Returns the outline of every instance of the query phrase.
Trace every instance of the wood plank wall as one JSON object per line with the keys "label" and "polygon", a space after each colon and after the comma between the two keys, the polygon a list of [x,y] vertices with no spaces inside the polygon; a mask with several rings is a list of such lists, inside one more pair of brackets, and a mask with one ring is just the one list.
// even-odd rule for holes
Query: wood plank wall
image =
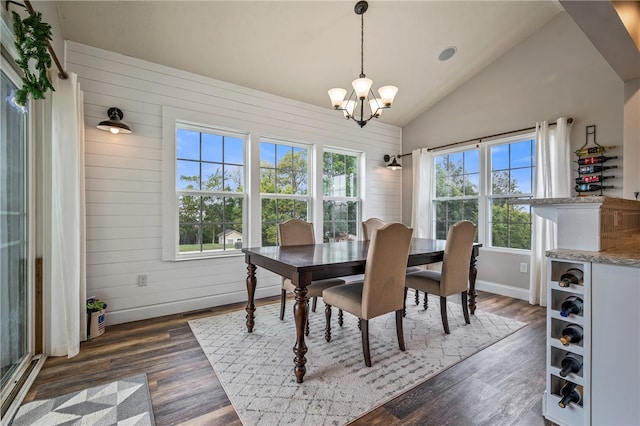
{"label": "wood plank wall", "polygon": [[[401,220],[401,174],[384,168],[383,155],[400,153],[402,132],[397,127],[371,122],[363,130],[331,109],[327,98],[327,109],[310,105],[73,42],[66,42],[66,65],[69,71],[77,73],[84,96],[87,235],[87,296],[96,296],[108,302],[107,323],[114,324],[246,300],[245,283],[246,269],[243,256],[175,262],[163,261],[163,124],[163,109],[206,116],[208,125],[225,127],[249,132],[253,135],[281,138],[312,144],[319,159],[325,146],[362,152],[366,158],[363,218],[375,216],[390,220]],[[115,135],[95,129],[97,123],[106,118],[106,110],[114,105],[124,111],[124,121],[134,130],[132,135]],[[279,291],[279,280],[272,274],[259,271],[257,298],[272,295]],[[251,246],[260,245],[256,223],[248,239]],[[148,287],[137,287],[138,273],[148,273]],[[253,203],[248,216],[259,219],[259,203]],[[313,205],[316,220],[321,220],[321,202]]]}

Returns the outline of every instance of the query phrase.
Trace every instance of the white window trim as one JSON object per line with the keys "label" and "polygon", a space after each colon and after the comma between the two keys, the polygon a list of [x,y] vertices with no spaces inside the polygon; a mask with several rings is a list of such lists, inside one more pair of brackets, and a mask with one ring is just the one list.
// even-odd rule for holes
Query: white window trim
{"label": "white window trim", "polygon": [[[250,142],[249,132],[233,129],[212,124],[211,114],[162,106],[162,140],[163,146],[162,169],[162,257],[163,261],[176,261],[227,257],[244,255],[240,249],[232,249],[220,251],[189,253],[180,253],[178,245],[179,235],[178,196],[191,191],[177,191],[175,182],[176,176],[176,134],[177,128],[191,128],[196,131],[209,129],[213,132],[243,138],[245,142],[243,164],[244,193],[221,191],[206,191],[207,195],[243,197],[243,241],[249,241],[250,229],[248,207],[248,177]],[[199,190],[198,195],[202,195],[205,193]]]}
{"label": "white window trim", "polygon": [[[321,187],[321,192],[322,198],[321,202],[323,217],[322,215],[321,227],[322,235],[324,232],[324,201],[349,202],[354,202],[358,203],[358,216],[355,220],[359,223],[362,223],[363,198],[362,194],[364,177],[363,172],[363,166],[364,152],[331,147],[325,147],[322,154],[321,165],[323,172],[324,160],[324,153],[332,153],[356,157],[358,168],[358,172],[356,189],[358,194],[356,197],[338,196],[328,196],[324,195],[324,188]],[[358,239],[362,239],[362,230],[360,225],[356,229],[356,236]]]}
{"label": "white window trim", "polygon": [[[520,134],[482,142],[479,147],[479,193],[477,196],[449,197],[434,197],[432,201],[437,201],[472,199],[478,199],[478,241],[483,244],[483,250],[487,250],[508,253],[520,253],[518,254],[530,253],[530,249],[525,249],[502,247],[495,247],[491,245],[491,235],[489,231],[489,221],[491,217],[491,207],[489,202],[492,197],[491,190],[490,169],[491,171],[491,159],[489,153],[490,146],[508,144],[514,142],[532,139],[535,140],[535,132],[528,132]],[[468,146],[459,147],[438,151],[434,156],[434,162],[432,182],[433,188],[433,194],[435,194],[435,175],[436,171],[435,162],[435,157],[455,153],[472,150],[474,145],[466,145]],[[517,198],[530,196],[526,194],[520,194],[516,196],[506,196],[506,198]],[[431,224],[433,233],[435,236],[435,220]],[[435,204],[432,202],[433,216],[435,219]]]}

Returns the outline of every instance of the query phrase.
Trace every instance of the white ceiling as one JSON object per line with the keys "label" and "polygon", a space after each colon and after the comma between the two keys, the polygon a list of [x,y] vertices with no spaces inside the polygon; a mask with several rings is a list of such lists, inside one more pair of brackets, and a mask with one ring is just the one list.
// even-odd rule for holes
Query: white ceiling
{"label": "white ceiling", "polygon": [[[333,87],[350,88],[350,83],[360,73],[360,17],[354,13],[354,1],[58,1],[58,10],[64,38],[70,40],[323,107],[331,108],[327,90]],[[364,17],[364,71],[374,82],[374,89],[387,84],[398,85],[399,91],[392,109],[384,111],[380,121],[402,127],[542,26],[563,9],[556,1],[383,1],[372,0]],[[447,62],[438,61],[438,54],[448,46],[457,46],[457,54]]]}

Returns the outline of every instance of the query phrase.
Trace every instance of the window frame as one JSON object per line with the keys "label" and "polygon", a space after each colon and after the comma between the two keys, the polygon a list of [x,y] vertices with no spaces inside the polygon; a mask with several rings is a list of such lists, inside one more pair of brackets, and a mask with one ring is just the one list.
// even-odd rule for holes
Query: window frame
{"label": "window frame", "polygon": [[[337,154],[354,157],[357,165],[357,182],[356,186],[357,196],[344,196],[324,195],[324,186],[322,189],[322,197],[321,201],[322,211],[322,240],[325,242],[324,236],[327,231],[325,229],[325,201],[344,202],[355,202],[357,205],[356,224],[359,225],[362,221],[362,212],[363,204],[362,200],[363,165],[364,154],[359,151],[354,151],[330,147],[325,147],[322,153],[322,174],[324,178],[324,155],[327,153]],[[362,231],[361,226],[356,226],[356,239],[362,239]],[[332,242],[330,238],[328,242]]]}
{"label": "window frame", "polygon": [[[243,254],[240,248],[187,252],[180,252],[180,217],[179,212],[181,195],[188,195],[242,198],[242,238],[243,244],[248,241],[250,233],[248,221],[249,214],[248,197],[249,156],[250,132],[227,128],[206,123],[208,120],[206,115],[197,114],[196,120],[182,118],[179,110],[168,107],[163,107],[163,121],[171,123],[163,128],[163,207],[163,256],[163,260],[178,261],[239,256]],[[212,134],[240,138],[243,142],[242,164],[243,192],[238,192],[219,190],[178,190],[177,185],[177,133],[179,129],[183,129]]]}
{"label": "window frame", "polygon": [[[314,145],[310,143],[306,143],[287,139],[264,136],[260,136],[258,143],[259,147],[258,170],[257,174],[258,178],[258,189],[262,178],[262,143],[266,143],[271,144],[294,148],[306,149],[306,159],[307,189],[306,194],[290,194],[275,192],[262,192],[259,188],[260,232],[260,246],[266,246],[262,236],[265,222],[263,217],[263,203],[265,199],[303,201],[307,203],[307,216],[305,220],[313,223],[313,204],[315,189],[313,178],[314,150]],[[275,225],[282,222],[276,214]]]}
{"label": "window frame", "polygon": [[[477,241],[483,244],[483,249],[500,252],[519,253],[529,253],[530,249],[494,246],[492,240],[492,199],[528,199],[533,198],[533,189],[535,173],[535,149],[533,154],[531,193],[521,194],[494,195],[492,189],[492,179],[491,148],[501,145],[507,145],[528,140],[532,140],[537,143],[534,131],[484,142],[476,146],[469,145],[443,150],[433,154],[432,191],[434,195],[431,206],[433,214],[433,219],[431,224],[432,234],[436,235],[437,214],[436,201],[442,201],[478,199],[478,226]],[[477,196],[441,197],[436,197],[436,175],[437,171],[436,162],[437,157],[470,151],[478,148],[479,156],[479,184]]]}

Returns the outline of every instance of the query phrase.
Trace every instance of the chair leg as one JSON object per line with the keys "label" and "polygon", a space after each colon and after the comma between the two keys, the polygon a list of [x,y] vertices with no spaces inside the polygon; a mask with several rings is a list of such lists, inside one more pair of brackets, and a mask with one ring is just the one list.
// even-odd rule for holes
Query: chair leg
{"label": "chair leg", "polygon": [[467,291],[463,291],[461,294],[462,308],[466,324],[470,324],[469,309],[468,310],[467,295]]}
{"label": "chair leg", "polygon": [[417,290],[415,290],[415,305],[418,306],[419,304],[419,291]]}
{"label": "chair leg", "polygon": [[315,297],[313,298],[312,307],[312,312],[316,312],[317,304],[317,297]]}
{"label": "chair leg", "polygon": [[408,292],[408,288],[406,286],[404,289],[403,310],[403,316],[406,317],[406,300]]}
{"label": "chair leg", "polygon": [[363,319],[359,319],[359,322],[361,325],[362,342],[364,358],[365,358],[365,363],[367,367],[371,367],[371,361],[369,343],[368,320]]}
{"label": "chair leg", "polygon": [[424,295],[424,299],[423,306],[424,310],[427,310],[428,308],[428,295],[425,291]]}
{"label": "chair leg", "polygon": [[403,333],[403,319],[402,310],[398,310],[395,312],[396,318],[396,328],[399,347],[401,351],[405,351],[405,345]]}
{"label": "chair leg", "polygon": [[325,303],[325,316],[326,320],[325,333],[325,339],[328,343],[331,339],[330,321],[331,319],[331,307],[330,305]]}
{"label": "chair leg", "polygon": [[447,315],[447,307],[446,309],[447,298],[442,296],[440,298],[440,304],[442,321],[445,333],[450,334]]}
{"label": "chair leg", "polygon": [[338,323],[341,328],[343,325],[343,310],[341,309],[339,309],[338,314]]}
{"label": "chair leg", "polygon": [[284,318],[285,307],[286,301],[286,290],[282,289],[281,292],[281,303],[280,316],[280,320],[283,320]]}

